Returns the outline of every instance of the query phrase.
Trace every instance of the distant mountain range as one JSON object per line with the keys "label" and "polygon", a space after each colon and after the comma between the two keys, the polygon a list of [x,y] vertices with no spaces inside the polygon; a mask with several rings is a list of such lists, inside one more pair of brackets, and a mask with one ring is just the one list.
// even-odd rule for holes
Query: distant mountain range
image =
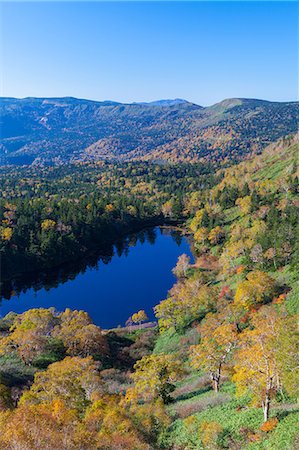
{"label": "distant mountain range", "polygon": [[182,162],[241,160],[248,154],[259,153],[265,146],[281,137],[298,131],[299,113],[299,102],[288,102],[282,103],[251,99],[228,99],[209,107],[203,107],[181,99],[163,100],[147,103],[124,104],[110,101],[100,102],[67,97],[63,98],[1,98],[0,109],[0,124],[1,130],[0,149],[2,164],[19,163],[60,163],[80,161],[109,160],[127,161],[136,160]]}

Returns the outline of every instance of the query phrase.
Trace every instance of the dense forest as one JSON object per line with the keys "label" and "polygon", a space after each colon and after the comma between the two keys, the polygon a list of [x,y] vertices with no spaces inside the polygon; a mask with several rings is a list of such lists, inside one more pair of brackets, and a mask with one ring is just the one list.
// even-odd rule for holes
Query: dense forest
{"label": "dense forest", "polygon": [[174,270],[177,280],[167,298],[155,307],[158,326],[146,328],[139,324],[147,320],[146,311],[137,311],[123,329],[101,330],[84,311],[33,309],[21,314],[10,313],[0,321],[0,449],[90,450],[95,449],[205,449],[292,450],[298,447],[298,367],[297,334],[299,249],[298,244],[298,136],[284,139],[270,146],[260,155],[229,168],[220,168],[216,174],[201,166],[156,166],[144,163],[113,165],[108,163],[42,168],[3,169],[1,248],[4,261],[13,261],[21,272],[25,265],[53,265],[90,248],[90,241],[101,245],[101,240],[148,220],[181,220],[182,229],[193,234],[196,260],[192,265],[186,255],[181,255]]}
{"label": "dense forest", "polygon": [[190,192],[211,186],[216,180],[211,167],[200,164],[192,165],[157,166],[149,163],[106,164],[102,163],[39,168],[34,166],[12,167],[2,167],[0,174],[2,197],[0,201],[0,211],[2,223],[1,234],[2,281],[30,272],[37,274],[42,271],[48,270],[97,250],[103,252],[108,251],[108,245],[123,235],[151,224],[173,223],[183,220],[189,212],[185,208],[186,195]]}

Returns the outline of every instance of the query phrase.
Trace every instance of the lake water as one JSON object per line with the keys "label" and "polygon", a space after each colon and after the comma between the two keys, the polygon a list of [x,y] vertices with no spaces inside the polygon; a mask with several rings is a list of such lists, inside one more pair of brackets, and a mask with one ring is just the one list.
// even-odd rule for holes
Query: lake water
{"label": "lake water", "polygon": [[171,271],[181,254],[185,253],[193,259],[188,239],[173,229],[156,227],[129,236],[112,249],[111,254],[107,257],[97,258],[91,263],[82,265],[79,269],[69,271],[52,276],[51,281],[35,283],[33,287],[13,294],[9,300],[3,299],[0,305],[0,313],[2,317],[11,311],[19,313],[31,308],[41,307],[45,308],[54,307],[61,312],[64,308],[81,309],[87,311],[95,323],[104,328],[115,327],[119,325],[124,325],[129,316],[141,309],[145,310],[150,319],[154,318],[153,307],[166,297],[168,291],[176,280]]}

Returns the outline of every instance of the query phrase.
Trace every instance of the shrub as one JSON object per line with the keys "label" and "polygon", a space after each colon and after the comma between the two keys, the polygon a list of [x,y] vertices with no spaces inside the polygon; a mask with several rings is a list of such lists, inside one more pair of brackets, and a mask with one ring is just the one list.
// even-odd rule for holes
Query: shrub
{"label": "shrub", "polygon": [[260,428],[263,432],[269,432],[273,430],[273,429],[277,427],[278,423],[278,419],[276,417],[272,417],[267,421],[262,424]]}

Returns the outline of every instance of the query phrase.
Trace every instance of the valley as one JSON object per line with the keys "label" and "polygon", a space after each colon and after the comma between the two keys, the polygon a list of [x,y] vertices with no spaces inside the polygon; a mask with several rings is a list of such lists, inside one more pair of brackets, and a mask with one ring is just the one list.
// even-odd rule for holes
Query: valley
{"label": "valley", "polygon": [[[112,162],[107,161],[57,165],[1,166],[3,189],[1,203],[1,253],[5,278],[10,285],[2,305],[3,316],[0,321],[0,447],[10,450],[12,439],[27,446],[28,435],[34,444],[47,441],[50,449],[67,436],[67,449],[184,449],[289,450],[297,447],[297,357],[296,320],[298,309],[298,133],[281,139],[265,148],[262,153],[236,164],[234,160],[226,164],[154,164],[148,161]],[[131,231],[155,220],[161,223],[179,224],[182,233],[191,235],[193,260],[185,237],[169,228],[161,233],[155,228],[132,235]],[[109,247],[106,257],[101,257],[97,272],[98,256],[88,263],[84,256],[96,243],[101,250]],[[30,270],[42,277],[28,284],[17,283],[17,274],[27,277]],[[69,271],[67,263],[77,258],[80,265]],[[42,279],[46,271],[53,274],[53,279]],[[100,282],[101,274],[105,274],[105,284]],[[114,327],[126,321],[126,327]],[[113,241],[123,233],[124,239]]]}

